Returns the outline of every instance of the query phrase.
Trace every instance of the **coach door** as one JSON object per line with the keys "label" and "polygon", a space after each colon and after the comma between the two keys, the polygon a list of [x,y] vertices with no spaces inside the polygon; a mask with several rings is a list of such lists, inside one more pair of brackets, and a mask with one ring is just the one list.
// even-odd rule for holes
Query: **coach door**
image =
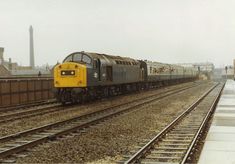
{"label": "coach door", "polygon": [[144,68],[141,68],[141,81],[144,81]]}
{"label": "coach door", "polygon": [[139,61],[140,63],[140,80],[142,81],[146,81],[147,79],[147,64],[145,62],[141,61]]}

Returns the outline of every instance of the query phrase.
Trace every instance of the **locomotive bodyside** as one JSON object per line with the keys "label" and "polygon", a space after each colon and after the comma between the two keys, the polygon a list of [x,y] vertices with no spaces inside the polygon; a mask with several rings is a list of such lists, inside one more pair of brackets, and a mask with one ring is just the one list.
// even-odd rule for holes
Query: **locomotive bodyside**
{"label": "locomotive bodyside", "polygon": [[91,53],[81,52],[73,53],[66,57],[63,63],[56,66],[54,70],[54,85],[56,89],[56,94],[57,100],[63,103],[80,101],[83,99],[89,99],[93,97],[100,96],[107,96],[111,94],[116,94],[117,92],[121,92],[121,90],[126,90],[131,89],[133,84],[135,85],[140,82],[144,80],[142,73],[144,72],[140,68],[140,62],[136,60],[129,58],[125,58],[117,56],[112,56],[104,54]]}
{"label": "locomotive bodyside", "polygon": [[156,62],[137,60],[131,58],[94,53],[82,52],[76,52],[71,54],[66,57],[62,64],[55,66],[54,71],[54,85],[56,89],[55,93],[58,101],[63,103],[72,102],[80,102],[84,101],[91,100],[98,97],[106,97],[111,95],[115,95],[130,91],[134,91],[147,88],[151,88],[160,86],[164,83],[175,82],[190,79],[197,77],[195,71],[189,68],[185,68],[177,65],[173,65]]}

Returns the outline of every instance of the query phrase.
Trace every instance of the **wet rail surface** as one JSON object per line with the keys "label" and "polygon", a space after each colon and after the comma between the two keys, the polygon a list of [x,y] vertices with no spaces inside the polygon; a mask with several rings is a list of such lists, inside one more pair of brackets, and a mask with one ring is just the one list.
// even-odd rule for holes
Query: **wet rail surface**
{"label": "wet rail surface", "polygon": [[223,88],[224,84],[217,84],[203,94],[200,98],[185,111],[153,138],[146,143],[142,143],[138,150],[134,150],[132,155],[128,158],[124,158],[124,160],[119,162],[126,164],[133,163],[183,163],[190,162],[190,158],[193,153],[196,144],[202,132],[208,121],[211,114],[212,114],[220,95]]}
{"label": "wet rail surface", "polygon": [[11,135],[0,138],[0,158],[4,163],[4,159],[17,153],[21,152],[37,145],[41,143],[49,141],[61,136],[75,132],[79,132],[85,128],[88,128],[89,126],[97,124],[109,119],[134,110],[139,110],[141,106],[145,105],[169,96],[183,92],[201,84],[194,84],[194,85],[170,90],[166,91],[166,90],[154,96],[153,95],[148,97],[139,99],[134,101],[110,107],[97,111],[86,114],[66,120],[50,124],[32,129],[21,132]]}

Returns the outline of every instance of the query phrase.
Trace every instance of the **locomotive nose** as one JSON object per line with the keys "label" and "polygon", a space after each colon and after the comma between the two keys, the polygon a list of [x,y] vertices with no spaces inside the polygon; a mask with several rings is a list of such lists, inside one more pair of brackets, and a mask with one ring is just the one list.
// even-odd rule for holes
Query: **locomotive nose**
{"label": "locomotive nose", "polygon": [[86,65],[84,65],[72,62],[68,62],[61,64],[56,67],[55,66],[54,75],[54,83],[55,87],[59,88],[70,87],[68,88],[77,87],[82,87],[86,86]]}

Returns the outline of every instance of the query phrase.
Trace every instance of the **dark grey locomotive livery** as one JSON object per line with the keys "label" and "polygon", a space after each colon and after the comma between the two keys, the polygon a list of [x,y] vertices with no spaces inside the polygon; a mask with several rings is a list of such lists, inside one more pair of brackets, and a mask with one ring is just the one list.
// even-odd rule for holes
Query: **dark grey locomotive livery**
{"label": "dark grey locomotive livery", "polygon": [[126,57],[114,56],[103,54],[84,52],[75,52],[66,57],[63,63],[56,66],[54,70],[55,88],[57,88],[57,99],[62,102],[72,102],[81,101],[85,99],[91,99],[91,97],[100,97],[105,96],[114,95],[125,92],[132,91],[159,86],[165,83],[170,83],[195,79],[197,75],[197,72],[191,68],[185,68],[180,66],[147,61],[137,60],[130,58]]}

